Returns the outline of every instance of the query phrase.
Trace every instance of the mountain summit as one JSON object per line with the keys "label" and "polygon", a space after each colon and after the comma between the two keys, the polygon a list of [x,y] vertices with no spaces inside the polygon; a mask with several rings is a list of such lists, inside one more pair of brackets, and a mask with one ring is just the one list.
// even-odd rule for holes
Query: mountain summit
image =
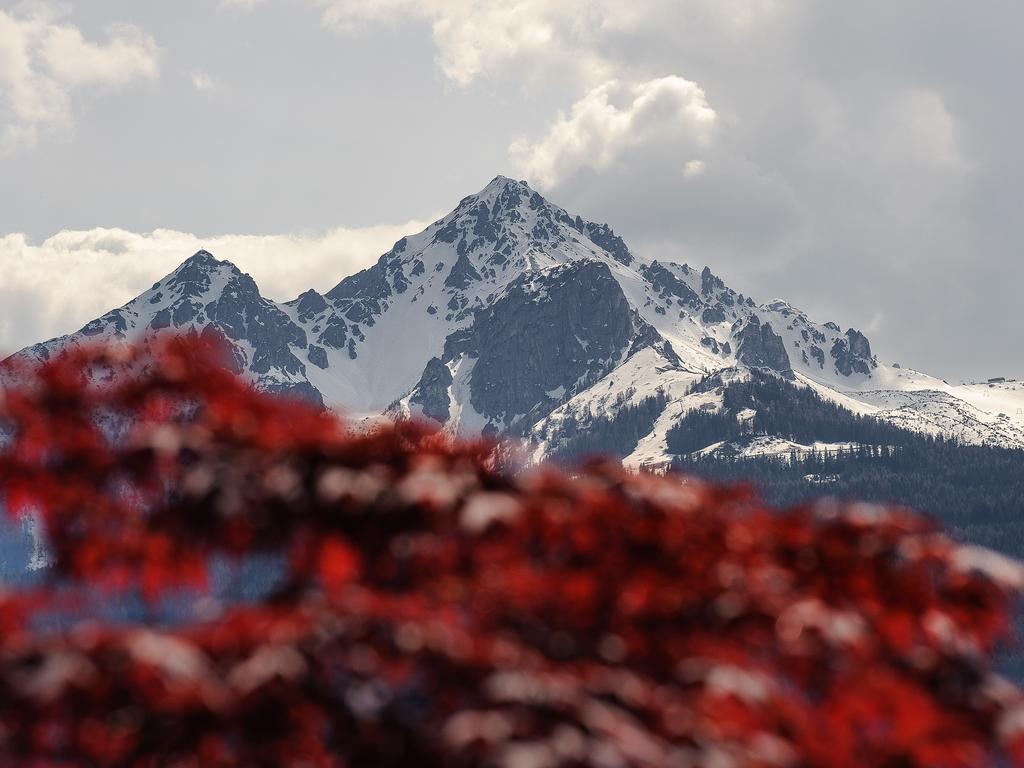
{"label": "mountain summit", "polygon": [[142,295],[69,335],[25,349],[19,355],[44,359],[63,348],[86,342],[143,338],[150,331],[219,332],[231,342],[234,368],[267,390],[294,394],[356,414],[430,418],[454,432],[512,434],[528,439],[541,459],[589,429],[627,413],[643,413],[642,425],[618,451],[634,464],[659,464],[671,458],[667,432],[686,412],[720,408],[713,391],[694,392],[694,384],[711,373],[735,379],[757,370],[804,387],[859,414],[871,414],[905,427],[979,443],[1024,446],[1024,389],[1011,381],[997,395],[981,386],[952,387],[935,378],[878,362],[865,335],[832,323],[818,324],[782,299],[763,304],[730,288],[709,269],[651,260],[633,252],[610,227],[570,214],[521,182],[500,176],[421,232],[402,238],[370,268],[345,278],[324,295],[311,290],[282,305],[263,298],[251,276],[201,250]]}

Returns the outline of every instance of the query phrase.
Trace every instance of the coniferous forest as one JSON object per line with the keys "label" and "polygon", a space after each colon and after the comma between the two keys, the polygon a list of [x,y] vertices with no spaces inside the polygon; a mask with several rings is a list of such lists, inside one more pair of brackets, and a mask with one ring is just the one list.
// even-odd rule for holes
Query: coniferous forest
{"label": "coniferous forest", "polygon": [[[725,382],[713,375],[695,385],[694,392],[722,388],[723,409],[716,413],[692,411],[669,430],[669,450],[678,456],[674,465],[678,470],[721,481],[753,483],[773,504],[792,505],[821,495],[907,505],[938,518],[964,538],[1018,556],[1024,556],[1024,452],[995,447],[977,446],[911,432],[869,417],[857,415],[779,377],[754,370],[749,381]],[[847,450],[755,458],[732,459],[722,455],[696,456],[692,453],[720,441],[740,441],[763,433],[803,444],[821,442],[858,444]],[[736,414],[748,408],[757,412],[748,421],[738,421]]]}
{"label": "coniferous forest", "polygon": [[667,405],[667,398],[662,395],[656,395],[627,406],[620,403],[613,417],[583,421],[570,417],[560,424],[559,435],[559,447],[551,452],[556,461],[569,462],[586,456],[601,455],[623,458],[634,450],[639,440],[652,431],[655,421]]}

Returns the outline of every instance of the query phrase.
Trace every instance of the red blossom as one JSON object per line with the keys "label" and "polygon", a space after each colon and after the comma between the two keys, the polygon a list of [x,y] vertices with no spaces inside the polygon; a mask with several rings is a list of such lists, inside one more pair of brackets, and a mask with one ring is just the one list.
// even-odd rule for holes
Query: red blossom
{"label": "red blossom", "polygon": [[[1024,763],[1024,696],[992,672],[992,653],[1008,637],[1009,611],[1024,578],[1018,565],[951,541],[923,518],[903,509],[852,504],[773,510],[745,489],[712,487],[688,478],[635,475],[601,462],[571,474],[549,467],[527,472],[503,467],[493,444],[457,442],[414,423],[385,424],[361,431],[302,404],[260,394],[224,371],[215,344],[167,338],[138,348],[76,350],[36,367],[11,368],[0,407],[0,495],[11,515],[38,514],[53,557],[51,584],[37,592],[0,598],[0,764],[76,766],[586,766],[980,766]],[[260,602],[220,605],[208,595],[212,559],[279,554],[286,572]],[[137,593],[154,612],[166,596],[201,593],[183,619],[139,625],[99,621],[95,606]]]}

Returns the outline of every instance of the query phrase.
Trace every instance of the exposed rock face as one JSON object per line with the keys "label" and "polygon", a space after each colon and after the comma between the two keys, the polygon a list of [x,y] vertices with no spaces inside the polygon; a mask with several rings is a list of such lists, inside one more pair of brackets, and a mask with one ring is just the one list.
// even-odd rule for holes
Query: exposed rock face
{"label": "exposed rock face", "polygon": [[319,338],[321,344],[334,349],[340,349],[344,348],[346,344],[348,327],[343,319],[331,313],[324,321],[322,325],[323,329]]}
{"label": "exposed rock face", "polygon": [[295,303],[296,308],[300,320],[305,321],[318,315],[324,312],[329,306],[325,298],[314,290],[310,289],[299,296]]}
{"label": "exposed rock face", "polygon": [[825,355],[823,350],[817,345],[812,345],[809,349],[812,358],[817,362],[819,369],[823,369],[824,367]]}
{"label": "exposed rock face", "polygon": [[837,339],[833,345],[831,352],[838,372],[845,376],[849,376],[855,373],[870,375],[872,369],[878,365],[874,360],[868,339],[861,333],[853,329],[849,329],[846,333],[846,339]]}
{"label": "exposed rock face", "polygon": [[720,291],[726,289],[723,281],[713,274],[709,267],[705,267],[701,273],[702,285],[702,294],[706,296],[710,296],[714,295],[716,291]]}
{"label": "exposed rock face", "polygon": [[701,315],[702,322],[706,325],[711,325],[721,323],[727,320],[724,308],[720,303],[714,306],[705,308]]}
{"label": "exposed rock face", "polygon": [[849,341],[851,354],[862,359],[866,359],[870,360],[873,357],[868,339],[861,333],[853,329],[849,329],[846,334]]}
{"label": "exposed rock face", "polygon": [[392,251],[380,258],[376,264],[342,280],[339,284],[325,295],[336,311],[351,322],[372,325],[375,318],[383,312],[386,300],[393,295],[392,278],[402,267],[396,252],[400,245],[396,244]]}
{"label": "exposed rock face", "polygon": [[610,229],[607,224],[598,224],[585,222],[577,216],[575,223],[577,229],[588,236],[590,240],[605,250],[614,258],[621,263],[628,266],[635,260],[623,240]]}
{"label": "exposed rock face", "polygon": [[751,316],[735,336],[737,347],[737,361],[751,367],[766,368],[782,373],[791,371],[791,363],[781,337],[774,333],[769,323],[761,324],[756,316]]}
{"label": "exposed rock face", "polygon": [[268,373],[273,367],[291,374],[301,374],[305,367],[292,352],[291,345],[301,349],[307,346],[306,333],[297,326],[275,305],[262,298],[254,281],[247,275],[237,274],[219,297],[206,305],[205,311],[213,326],[224,333],[231,340],[248,342],[254,350],[252,370],[258,374]]}
{"label": "exposed rock face", "polygon": [[461,253],[445,281],[445,286],[449,288],[464,289],[473,281],[479,281],[481,277],[468,258],[465,253]]}
{"label": "exposed rock face", "polygon": [[536,412],[546,404],[553,405],[568,392],[575,391],[603,377],[623,358],[637,335],[638,320],[606,264],[597,262],[577,262],[537,275],[527,275],[514,281],[497,301],[477,314],[467,343],[476,359],[472,374],[472,404],[476,411],[495,421],[510,424]]}
{"label": "exposed rock face", "polygon": [[329,367],[329,363],[326,352],[323,348],[316,345],[310,345],[307,351],[307,355],[310,362],[311,363],[322,369],[326,369]]}
{"label": "exposed rock face", "polygon": [[423,416],[442,424],[446,423],[450,416],[451,403],[449,389],[452,384],[453,380],[450,370],[439,358],[434,357],[427,363],[422,376],[413,393],[410,402],[420,408]]}
{"label": "exposed rock face", "polygon": [[695,308],[702,305],[701,299],[692,288],[667,268],[657,261],[653,261],[650,265],[641,265],[638,270],[650,283],[652,288],[664,299],[672,297],[678,300],[680,304],[687,304]]}
{"label": "exposed rock face", "polygon": [[385,255],[374,265],[342,280],[336,287],[326,294],[327,299],[334,302],[345,299],[371,299],[379,301],[384,299],[391,295],[392,290],[387,277],[388,255]]}
{"label": "exposed rock face", "polygon": [[709,349],[716,354],[719,354],[721,350],[719,343],[715,339],[711,337],[706,336],[701,339],[701,345]]}
{"label": "exposed rock face", "polygon": [[[156,286],[163,289],[161,295],[166,291],[177,293],[181,297],[197,297],[202,295],[210,289],[212,282],[212,276],[222,264],[211,253],[205,250],[200,250],[187,260],[170,276]],[[239,273],[233,265],[229,265],[232,272]]]}

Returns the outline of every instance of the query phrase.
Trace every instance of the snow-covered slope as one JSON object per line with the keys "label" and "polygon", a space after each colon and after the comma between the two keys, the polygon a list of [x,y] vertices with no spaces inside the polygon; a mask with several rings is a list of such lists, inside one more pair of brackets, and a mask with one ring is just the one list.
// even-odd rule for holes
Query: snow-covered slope
{"label": "snow-covered slope", "polygon": [[878,363],[865,336],[832,323],[819,324],[781,299],[762,304],[731,289],[708,269],[650,260],[632,252],[612,230],[568,213],[521,183],[499,176],[479,193],[463,199],[452,213],[420,232],[400,240],[370,268],[346,278],[324,295],[311,290],[282,305],[263,299],[251,277],[201,251],[141,296],[70,335],[24,349],[20,355],[44,359],[66,346],[95,341],[137,339],[154,330],[219,331],[232,342],[235,368],[265,389],[291,392],[355,414],[432,418],[456,432],[513,434],[528,439],[538,460],[558,451],[572,433],[628,416],[632,444],[615,447],[629,464],[650,466],[669,461],[665,434],[679,415],[695,408],[716,409],[714,393],[689,394],[690,385],[709,372],[767,369],[859,413],[870,414],[911,429],[994,445],[1024,446],[1024,385],[1015,382],[954,386],[924,374]]}
{"label": "snow-covered slope", "polygon": [[43,360],[65,348],[98,342],[145,341],[150,334],[168,331],[198,334],[216,332],[229,341],[233,354],[232,367],[236,372],[246,374],[264,390],[289,393],[321,402],[320,393],[311,386],[306,375],[308,341],[304,330],[293,322],[284,308],[262,297],[253,279],[228,262],[219,261],[206,251],[199,251],[137,298],[91,322],[75,333],[29,347],[18,355]]}

